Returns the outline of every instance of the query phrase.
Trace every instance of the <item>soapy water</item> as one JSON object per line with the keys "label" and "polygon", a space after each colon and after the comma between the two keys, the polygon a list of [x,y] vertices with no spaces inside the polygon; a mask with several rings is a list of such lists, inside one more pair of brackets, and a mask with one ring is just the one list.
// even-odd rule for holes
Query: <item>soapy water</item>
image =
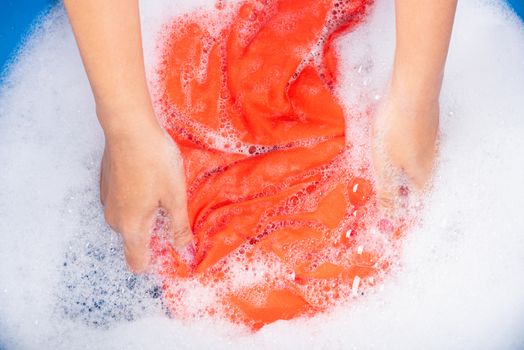
{"label": "soapy water", "polygon": [[[152,277],[135,277],[126,271],[119,237],[105,226],[99,202],[97,177],[103,141],[95,116],[91,93],[63,10],[55,10],[32,37],[7,75],[0,97],[0,257],[0,347],[11,348],[244,348],[325,348],[384,349],[399,348],[518,349],[524,346],[522,337],[524,314],[524,219],[520,211],[524,206],[524,142],[521,135],[524,131],[522,88],[524,84],[524,30],[522,24],[498,3],[482,1],[462,1],[459,6],[443,89],[440,156],[433,192],[427,197],[420,224],[406,236],[401,260],[383,284],[357,301],[311,319],[276,322],[253,335],[222,321],[207,319],[186,322],[167,317],[159,281]],[[394,45],[393,6],[387,2],[378,0],[365,24],[340,39],[341,71],[346,73],[338,91],[347,107],[364,113],[379,102],[390,70]],[[142,3],[143,26],[147,68],[153,73],[158,29],[175,15],[199,6],[214,6],[209,2],[186,2],[159,1]],[[365,140],[367,120],[363,116],[360,127],[347,128],[350,140]],[[211,296],[201,290],[187,292],[188,303],[199,303]]]}
{"label": "soapy water", "polygon": [[[303,0],[290,2],[273,1],[248,1],[241,5],[191,13],[187,17],[174,19],[163,33],[158,84],[159,108],[168,132],[179,143],[186,165],[190,219],[197,244],[194,263],[190,268],[171,253],[169,248],[159,248],[155,239],[153,246],[163,258],[159,269],[165,285],[165,297],[176,317],[208,313],[214,316],[221,315],[255,329],[277,320],[318,313],[341,301],[345,302],[377,283],[394,260],[405,225],[379,218],[369,178],[369,157],[352,160],[352,140],[344,147],[344,125],[352,126],[352,111],[347,111],[348,122],[344,124],[344,112],[327,86],[337,81],[332,35],[359,24],[367,7],[363,1],[345,2],[352,7],[341,9],[340,2]],[[206,285],[216,291],[216,297],[187,309],[184,295],[196,285]],[[262,156],[240,157],[244,142],[255,142],[270,149]],[[228,143],[217,146],[227,152],[216,151],[217,141],[208,137],[213,131],[224,136]],[[331,14],[340,12],[348,19],[336,24]],[[255,156],[261,147],[250,144]],[[204,75],[208,76],[205,87],[200,79]],[[217,23],[216,16],[227,19]],[[210,26],[215,36],[208,34]],[[285,44],[286,51],[279,50]]]}

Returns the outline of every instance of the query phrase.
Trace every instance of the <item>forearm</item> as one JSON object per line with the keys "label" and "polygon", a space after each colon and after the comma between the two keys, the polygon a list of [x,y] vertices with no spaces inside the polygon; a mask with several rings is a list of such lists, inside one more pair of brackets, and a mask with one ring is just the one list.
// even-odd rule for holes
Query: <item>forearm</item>
{"label": "forearm", "polygon": [[453,24],[457,0],[396,0],[396,45],[395,60],[392,77],[392,89],[396,92],[409,93],[411,98],[435,102],[439,96],[447,53]]}
{"label": "forearm", "polygon": [[111,133],[133,128],[138,130],[145,127],[156,125],[146,81],[140,27],[138,0],[64,0],[65,4],[81,55],[93,92],[97,108],[98,117],[106,135]]}

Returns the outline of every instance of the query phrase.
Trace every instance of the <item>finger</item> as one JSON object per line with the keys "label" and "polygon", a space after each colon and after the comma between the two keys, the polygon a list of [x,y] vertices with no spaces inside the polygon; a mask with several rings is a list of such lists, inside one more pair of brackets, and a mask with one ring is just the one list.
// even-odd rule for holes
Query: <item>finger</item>
{"label": "finger", "polygon": [[150,261],[150,251],[149,247],[151,234],[150,233],[152,219],[152,215],[148,215],[135,222],[129,222],[125,228],[121,232],[124,242],[124,252],[127,264],[130,270],[135,273],[143,273],[148,269]]}
{"label": "finger", "polygon": [[180,154],[175,144],[173,143],[174,148],[173,149],[177,155],[177,156],[173,158],[173,170],[171,187],[173,191],[161,201],[161,205],[167,212],[169,220],[169,232],[172,238],[174,247],[179,248],[186,246],[193,241],[193,235],[191,231],[187,206],[187,195],[184,168]]}
{"label": "finger", "polygon": [[380,208],[390,210],[394,207],[394,192],[393,190],[394,178],[393,168],[389,160],[388,154],[386,151],[387,147],[384,143],[385,135],[385,125],[388,125],[384,121],[383,112],[378,112],[371,131],[372,147],[372,163],[375,175],[375,181],[377,200]]}
{"label": "finger", "polygon": [[381,207],[385,209],[393,209],[395,201],[395,185],[399,176],[398,171],[395,171],[394,165],[391,165],[386,155],[381,146],[375,144],[373,148],[372,159],[375,172],[376,185],[377,199]]}
{"label": "finger", "polygon": [[420,177],[416,179],[416,184],[421,191],[425,190],[431,182],[435,166],[435,158],[436,156],[434,152],[430,157],[427,158],[427,160],[422,167],[420,174]]}
{"label": "finger", "polygon": [[129,239],[124,242],[124,253],[127,265],[130,271],[134,273],[139,274],[144,272],[148,269],[150,257],[149,254],[149,249],[148,240],[138,239]]}
{"label": "finger", "polygon": [[172,238],[173,242],[175,248],[180,248],[189,244],[193,239],[193,235],[190,228],[190,224],[188,216],[186,193],[185,194],[185,188],[177,191],[162,203],[162,205],[167,212],[169,220],[169,228],[168,226],[169,233]]}
{"label": "finger", "polygon": [[190,227],[190,223],[188,218],[187,209],[181,207],[177,205],[172,205],[166,209],[168,211],[169,223],[169,232],[173,240],[174,248],[181,248],[187,245],[193,241],[193,235]]}
{"label": "finger", "polygon": [[433,173],[436,154],[433,152],[419,157],[420,159],[416,162],[416,166],[405,169],[405,172],[407,175],[411,184],[412,184],[419,194],[420,194],[426,190],[428,185],[432,181],[430,181]]}

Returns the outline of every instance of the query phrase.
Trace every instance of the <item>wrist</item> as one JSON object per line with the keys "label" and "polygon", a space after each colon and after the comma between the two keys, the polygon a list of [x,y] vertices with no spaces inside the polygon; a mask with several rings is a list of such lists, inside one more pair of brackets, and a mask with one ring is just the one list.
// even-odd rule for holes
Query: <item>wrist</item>
{"label": "wrist", "polygon": [[388,115],[392,116],[397,122],[401,123],[408,122],[423,123],[425,119],[428,122],[435,122],[436,118],[438,123],[439,113],[439,106],[438,95],[430,94],[427,95],[413,92],[408,89],[403,89],[395,88],[391,86],[384,102],[384,107],[389,111]]}
{"label": "wrist", "polygon": [[406,65],[395,65],[391,78],[389,92],[393,95],[413,103],[424,105],[438,104],[442,82],[442,74],[431,73],[426,70],[417,71],[417,70],[410,67],[403,67]]}
{"label": "wrist", "polygon": [[405,112],[400,114],[406,116],[411,115],[415,116],[424,115],[433,115],[435,111],[439,109],[440,82],[433,82],[423,79],[407,77],[399,77],[394,74],[391,80],[387,95],[387,101],[394,104],[399,110]]}
{"label": "wrist", "polygon": [[97,105],[97,115],[105,136],[106,141],[110,141],[122,139],[137,139],[148,138],[148,135],[157,135],[163,132],[162,128],[157,120],[152,107],[146,105],[117,107],[113,105],[109,108],[105,106],[104,107]]}

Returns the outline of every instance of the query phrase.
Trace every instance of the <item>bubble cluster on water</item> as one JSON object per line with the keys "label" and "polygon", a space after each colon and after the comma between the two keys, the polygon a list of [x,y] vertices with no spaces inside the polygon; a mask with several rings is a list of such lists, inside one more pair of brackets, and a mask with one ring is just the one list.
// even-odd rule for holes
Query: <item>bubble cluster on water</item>
{"label": "bubble cluster on water", "polygon": [[[138,317],[142,317],[148,313],[161,310],[161,301],[162,293],[161,282],[153,275],[137,276],[129,272],[122,258],[123,252],[121,239],[105,225],[99,210],[86,212],[85,208],[86,200],[91,201],[90,206],[99,209],[99,205],[93,202],[97,195],[92,187],[88,187],[77,192],[72,192],[63,206],[67,209],[68,217],[74,220],[77,224],[73,238],[65,242],[66,246],[62,258],[63,262],[58,270],[60,275],[56,294],[59,301],[56,312],[65,318],[83,323],[89,326],[111,327],[116,323],[124,321],[132,321]],[[93,228],[97,230],[93,235]]]}

